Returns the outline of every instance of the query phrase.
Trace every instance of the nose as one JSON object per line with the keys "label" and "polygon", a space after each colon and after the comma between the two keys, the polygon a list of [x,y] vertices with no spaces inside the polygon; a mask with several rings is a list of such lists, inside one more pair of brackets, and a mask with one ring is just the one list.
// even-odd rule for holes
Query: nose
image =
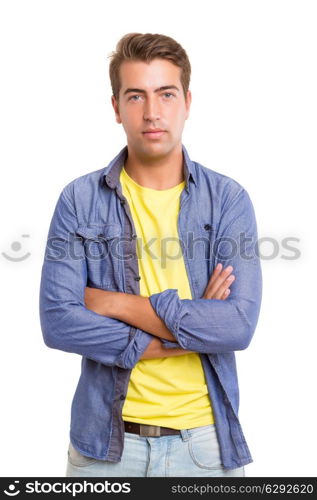
{"label": "nose", "polygon": [[149,96],[145,101],[143,118],[147,121],[153,121],[153,122],[160,119],[160,113],[159,104],[157,101],[157,97],[155,96]]}

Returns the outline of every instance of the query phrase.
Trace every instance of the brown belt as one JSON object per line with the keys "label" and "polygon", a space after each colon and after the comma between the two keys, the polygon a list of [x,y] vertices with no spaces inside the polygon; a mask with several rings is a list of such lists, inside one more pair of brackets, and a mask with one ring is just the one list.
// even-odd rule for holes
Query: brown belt
{"label": "brown belt", "polygon": [[137,434],[144,437],[157,437],[169,435],[178,435],[181,433],[180,430],[164,427],[153,425],[149,425],[136,423],[132,422],[124,421],[125,431],[132,433]]}

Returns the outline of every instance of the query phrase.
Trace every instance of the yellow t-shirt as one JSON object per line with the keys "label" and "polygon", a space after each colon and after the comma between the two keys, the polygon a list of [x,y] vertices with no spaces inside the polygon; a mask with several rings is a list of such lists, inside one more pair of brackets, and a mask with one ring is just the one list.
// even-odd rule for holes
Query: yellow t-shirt
{"label": "yellow t-shirt", "polygon": [[[192,353],[173,357],[139,360],[132,370],[122,414],[124,420],[151,425],[158,425],[178,429],[192,428],[214,423],[213,413],[199,353]],[[180,299],[192,299],[191,293],[177,229],[180,195],[185,185],[185,181],[169,189],[158,190],[141,186],[131,178],[123,167],[120,174],[123,195],[128,200],[137,235],[137,253],[139,261],[140,287],[140,295],[146,297],[169,288],[177,288]]]}

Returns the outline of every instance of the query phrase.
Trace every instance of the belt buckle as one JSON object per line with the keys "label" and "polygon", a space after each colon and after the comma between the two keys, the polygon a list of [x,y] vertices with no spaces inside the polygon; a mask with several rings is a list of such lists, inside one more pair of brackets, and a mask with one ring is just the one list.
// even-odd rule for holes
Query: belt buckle
{"label": "belt buckle", "polygon": [[140,424],[140,436],[145,437],[160,437],[160,426],[148,425],[144,424]]}

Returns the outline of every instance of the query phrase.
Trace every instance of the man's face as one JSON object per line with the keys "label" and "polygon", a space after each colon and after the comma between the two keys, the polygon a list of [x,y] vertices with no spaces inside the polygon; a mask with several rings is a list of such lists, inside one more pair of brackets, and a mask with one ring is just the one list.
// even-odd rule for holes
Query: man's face
{"label": "man's face", "polygon": [[[149,63],[141,61],[125,61],[120,68],[120,76],[121,86],[118,102],[112,95],[112,104],[114,108],[117,122],[122,124],[127,136],[128,145],[137,156],[144,158],[152,158],[166,155],[180,144],[185,121],[188,117],[191,100],[191,92],[187,92],[186,101],[180,79],[181,69],[167,60],[161,59],[155,59]],[[154,129],[158,129],[162,132],[149,132]]]}

